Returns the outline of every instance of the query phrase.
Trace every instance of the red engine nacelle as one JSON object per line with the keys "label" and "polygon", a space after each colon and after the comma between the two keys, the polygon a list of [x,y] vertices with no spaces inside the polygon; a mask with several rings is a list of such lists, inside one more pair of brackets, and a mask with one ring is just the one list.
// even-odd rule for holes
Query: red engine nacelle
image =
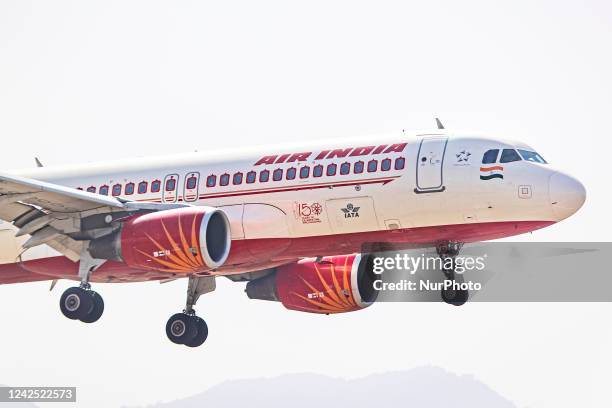
{"label": "red engine nacelle", "polygon": [[144,214],[123,222],[120,232],[93,242],[90,251],[94,257],[105,259],[115,259],[125,262],[129,267],[152,269],[165,272],[187,273],[200,272],[217,268],[223,264],[227,258],[231,247],[230,226],[226,215],[220,210],[209,207],[186,207]]}
{"label": "red engine nacelle", "polygon": [[323,314],[348,312],[362,309],[370,305],[376,300],[378,293],[374,288],[373,283],[378,278],[373,272],[369,256],[358,254],[326,257],[317,263],[315,259],[305,259],[293,264],[285,265],[277,268],[274,273],[248,283],[246,290],[248,298],[279,301],[288,309]]}

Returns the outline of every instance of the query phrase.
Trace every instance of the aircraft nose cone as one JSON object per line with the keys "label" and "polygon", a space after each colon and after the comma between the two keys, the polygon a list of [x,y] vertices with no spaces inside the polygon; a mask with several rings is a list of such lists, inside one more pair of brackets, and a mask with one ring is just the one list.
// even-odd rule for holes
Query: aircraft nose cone
{"label": "aircraft nose cone", "polygon": [[557,172],[552,175],[549,182],[549,188],[550,200],[553,212],[558,221],[562,220],[570,216],[579,210],[585,202],[586,196],[586,191],[584,185],[579,181],[573,177],[563,173]]}

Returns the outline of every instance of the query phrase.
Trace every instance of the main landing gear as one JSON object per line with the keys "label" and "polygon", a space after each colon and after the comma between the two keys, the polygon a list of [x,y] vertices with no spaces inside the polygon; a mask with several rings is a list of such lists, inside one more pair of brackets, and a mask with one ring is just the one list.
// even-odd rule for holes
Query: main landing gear
{"label": "main landing gear", "polygon": [[79,320],[85,323],[92,323],[98,320],[102,316],[104,309],[104,302],[102,297],[96,292],[90,289],[89,283],[76,287],[72,287],[67,289],[62,295],[60,299],[60,308],[62,313],[68,318],[74,320]]}
{"label": "main landing gear", "polygon": [[182,313],[177,313],[170,317],[166,325],[166,332],[167,336],[173,343],[185,345],[189,347],[197,347],[203,344],[207,338],[208,334],[208,327],[205,321],[196,315],[193,307],[196,303],[200,295],[216,290],[216,285],[214,276],[203,276],[205,277],[190,276],[188,283],[186,307]]}
{"label": "main landing gear", "polygon": [[100,319],[104,310],[104,302],[101,296],[96,292],[92,290],[89,281],[90,274],[101,265],[105,262],[105,260],[95,259],[90,256],[88,251],[84,250],[81,256],[81,260],[79,266],[79,276],[81,279],[81,286],[68,288],[62,295],[60,299],[60,311],[68,318],[74,320],[79,320],[85,323],[93,323]]}
{"label": "main landing gear", "polygon": [[[447,242],[437,246],[437,252],[443,261],[443,265],[442,272],[444,273],[446,280],[458,283],[463,283],[463,274],[455,274],[455,258],[459,253],[464,243],[452,242]],[[469,291],[465,289],[456,289],[451,286],[441,290],[441,297],[444,302],[456,306],[460,306],[467,302],[469,298]]]}

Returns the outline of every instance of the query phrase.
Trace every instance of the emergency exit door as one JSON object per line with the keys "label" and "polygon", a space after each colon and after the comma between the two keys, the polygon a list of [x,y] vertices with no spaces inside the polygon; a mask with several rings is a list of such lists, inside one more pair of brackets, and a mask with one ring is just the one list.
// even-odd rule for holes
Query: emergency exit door
{"label": "emergency exit door", "polygon": [[438,137],[424,137],[421,141],[417,158],[416,169],[416,184],[415,193],[427,193],[440,192],[445,190],[443,176],[443,169],[444,159],[448,138],[440,136]]}
{"label": "emergency exit door", "polygon": [[179,176],[176,174],[168,174],[164,179],[164,183],[162,187],[163,188],[162,197],[162,202],[169,203],[173,203],[177,201],[178,197],[177,190],[178,192],[178,182]]}

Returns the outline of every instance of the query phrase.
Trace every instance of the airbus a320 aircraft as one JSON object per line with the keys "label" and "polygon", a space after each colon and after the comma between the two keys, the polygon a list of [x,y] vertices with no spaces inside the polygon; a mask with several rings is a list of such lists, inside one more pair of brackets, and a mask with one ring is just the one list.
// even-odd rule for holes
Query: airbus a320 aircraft
{"label": "airbus a320 aircraft", "polygon": [[[437,248],[441,257],[454,257],[463,243],[508,237],[549,226],[575,213],[585,201],[585,187],[573,177],[549,166],[538,152],[527,145],[479,137],[453,135],[440,128],[432,133],[409,136],[403,132],[391,137],[311,146],[230,153],[191,153],[186,155],[1,172],[0,180],[0,284],[65,279],[80,281],[80,285],[67,289],[60,298],[60,308],[65,317],[91,324],[100,318],[105,307],[101,296],[90,287],[97,282],[165,281],[188,278],[186,308],[169,319],[165,329],[171,342],[192,347],[200,346],[208,336],[207,324],[192,309],[200,295],[215,290],[215,278],[222,275],[234,281],[246,281],[249,298],[279,301],[288,309],[323,314],[357,311],[376,301],[370,254],[380,249],[399,249],[417,246]],[[444,301],[458,306],[468,299],[467,291],[441,293]]]}

